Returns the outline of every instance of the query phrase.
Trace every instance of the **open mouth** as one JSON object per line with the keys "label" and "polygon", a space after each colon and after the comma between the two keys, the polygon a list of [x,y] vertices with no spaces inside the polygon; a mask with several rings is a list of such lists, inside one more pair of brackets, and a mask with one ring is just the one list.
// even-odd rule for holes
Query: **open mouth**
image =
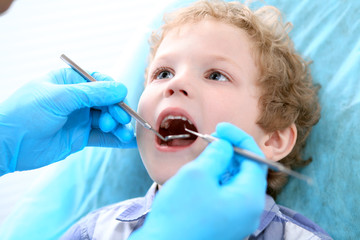
{"label": "open mouth", "polygon": [[[189,133],[185,131],[185,127],[188,129],[192,130],[197,132],[197,129],[195,125],[188,119],[184,116],[180,116],[168,115],[162,121],[159,128],[158,132],[164,137],[172,135],[176,135],[187,134]],[[164,141],[157,137],[157,141],[159,145],[164,146],[178,147],[182,146],[186,146],[190,145],[195,141],[197,137],[194,135],[190,134],[188,138],[175,139],[166,141]]]}

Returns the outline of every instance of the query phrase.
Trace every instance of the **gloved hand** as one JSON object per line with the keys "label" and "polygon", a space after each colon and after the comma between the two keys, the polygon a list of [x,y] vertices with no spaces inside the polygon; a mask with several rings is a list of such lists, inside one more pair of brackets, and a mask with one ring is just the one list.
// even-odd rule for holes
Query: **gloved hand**
{"label": "gloved hand", "polygon": [[[222,123],[217,126],[215,135],[223,140],[213,142],[200,154],[197,159],[183,166],[176,175],[165,183],[156,196],[151,210],[145,220],[144,225],[130,236],[129,240],[146,239],[154,239],[158,240],[167,239],[175,240],[180,239],[194,240],[203,239],[242,239],[249,235],[257,229],[265,201],[267,167],[234,154],[232,145],[246,149],[263,156],[261,151],[253,139],[240,129],[228,123]],[[240,167],[233,177],[224,183],[220,184],[223,174],[228,171],[232,161],[238,161]]]}
{"label": "gloved hand", "polygon": [[45,77],[27,84],[18,90],[8,99],[0,105],[0,147],[1,151],[0,162],[0,175],[13,171],[34,169],[62,160],[72,153],[76,152],[87,146],[118,147],[123,148],[136,147],[136,143],[133,129],[129,123],[131,119],[129,115],[119,107],[114,104],[124,100],[127,94],[127,89],[123,84],[113,81],[110,77],[97,73],[91,75],[100,82],[89,83],[73,70],[69,68],[52,72]]}

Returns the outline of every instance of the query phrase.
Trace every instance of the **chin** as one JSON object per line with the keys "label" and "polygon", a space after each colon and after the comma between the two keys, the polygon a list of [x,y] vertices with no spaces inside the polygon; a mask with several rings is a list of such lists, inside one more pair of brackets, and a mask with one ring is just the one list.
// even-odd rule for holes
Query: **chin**
{"label": "chin", "polygon": [[169,159],[169,158],[161,162],[157,162],[156,166],[152,166],[151,169],[155,169],[150,171],[150,166],[147,166],[148,172],[153,181],[154,181],[160,185],[163,185],[164,183],[175,175],[176,175],[179,170],[180,169],[186,164],[189,162],[183,159],[185,158],[179,159]]}

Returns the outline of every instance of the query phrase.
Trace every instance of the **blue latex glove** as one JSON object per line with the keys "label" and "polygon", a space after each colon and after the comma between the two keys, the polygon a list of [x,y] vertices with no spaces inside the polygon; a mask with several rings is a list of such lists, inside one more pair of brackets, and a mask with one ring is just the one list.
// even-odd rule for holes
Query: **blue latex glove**
{"label": "blue latex glove", "polygon": [[[167,182],[155,197],[151,212],[147,216],[143,226],[131,235],[130,240],[143,239],[152,239],[156,240],[169,239],[175,240],[180,239],[194,240],[199,239],[242,239],[249,235],[257,229],[265,201],[267,167],[246,159],[234,154],[232,145],[246,149],[263,156],[261,151],[253,139],[243,131],[228,123],[222,123],[217,126],[215,135],[222,139],[211,143],[201,154],[198,158],[181,168],[177,174]],[[220,184],[222,177],[228,170],[234,160],[239,162],[239,169],[229,181]]]}
{"label": "blue latex glove", "polygon": [[113,104],[124,100],[127,94],[127,89],[123,84],[113,81],[110,77],[97,73],[91,75],[101,82],[88,83],[78,73],[68,68],[52,72],[45,77],[27,84],[18,90],[8,99],[0,105],[0,147],[1,151],[0,162],[0,175],[13,171],[35,169],[56,162],[65,158],[69,155],[82,149],[86,146],[119,147],[121,148],[136,147],[136,143],[133,129],[129,123],[131,119],[129,115],[119,107]]}

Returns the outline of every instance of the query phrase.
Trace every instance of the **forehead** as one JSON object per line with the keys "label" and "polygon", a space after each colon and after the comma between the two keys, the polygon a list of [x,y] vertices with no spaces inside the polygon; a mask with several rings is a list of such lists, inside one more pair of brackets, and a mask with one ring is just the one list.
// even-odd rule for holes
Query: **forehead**
{"label": "forehead", "polygon": [[240,28],[232,24],[226,23],[213,19],[207,19],[199,21],[190,22],[175,26],[165,31],[161,42],[156,50],[155,55],[160,55],[168,51],[172,46],[176,45],[176,48],[185,47],[191,47],[196,44],[198,44],[197,48],[203,49],[207,47],[206,51],[209,52],[229,53],[233,52],[242,53],[247,53],[251,54],[253,47],[247,33]]}
{"label": "forehead", "polygon": [[235,66],[241,71],[248,72],[257,75],[258,71],[253,52],[253,45],[247,33],[240,28],[232,24],[226,23],[213,19],[209,19],[183,24],[175,27],[165,32],[162,40],[155,54],[154,59],[156,61],[162,60],[167,61],[176,57],[186,57],[187,59],[202,60],[207,59],[208,62],[215,61],[231,62]]}

